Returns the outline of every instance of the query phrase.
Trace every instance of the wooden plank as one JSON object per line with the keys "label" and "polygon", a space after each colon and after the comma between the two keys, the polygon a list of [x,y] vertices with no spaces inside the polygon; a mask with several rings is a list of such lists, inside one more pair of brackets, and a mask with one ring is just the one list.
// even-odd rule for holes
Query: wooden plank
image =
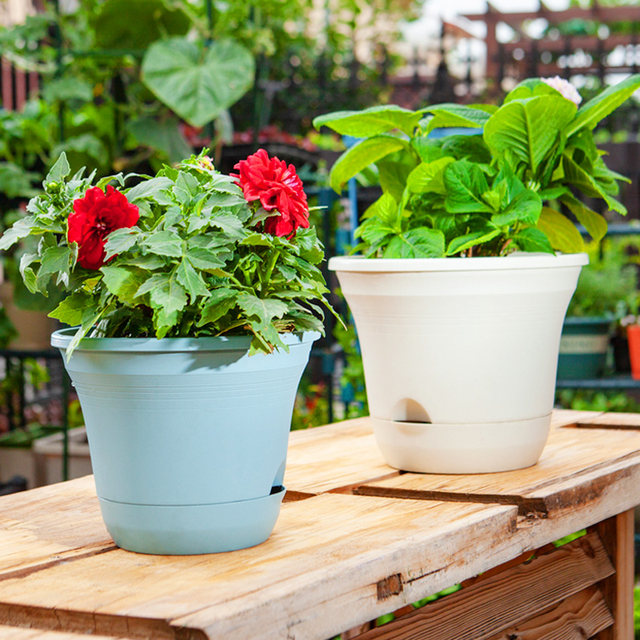
{"label": "wooden plank", "polygon": [[493,636],[488,640],[543,640],[553,638],[553,640],[584,640],[607,628],[613,624],[613,617],[600,591],[596,587],[591,587],[564,600],[540,614],[526,620]]}
{"label": "wooden plank", "polygon": [[[399,472],[386,464],[377,446],[369,418],[365,417],[307,430],[291,432],[287,464],[284,482],[287,489],[303,496],[314,495],[328,491],[341,492],[349,492],[354,487],[369,481],[399,476]],[[574,424],[578,420],[594,418],[601,414],[594,412],[563,410],[555,410],[552,415],[552,429]]]}
{"label": "wooden plank", "polygon": [[640,429],[640,414],[632,413],[603,413],[593,416],[588,416],[577,419],[572,426],[579,428],[616,429]]}
{"label": "wooden plank", "polygon": [[[51,631],[44,631],[41,629],[23,628],[0,625],[0,639],[5,640],[113,640],[113,636],[96,635]],[[123,640],[127,640],[126,636],[117,636]]]}
{"label": "wooden plank", "polygon": [[634,637],[634,514],[632,509],[599,524],[596,528],[613,563],[616,573],[611,577],[604,581],[602,588],[605,599],[613,614],[615,622],[613,626],[603,631],[597,636],[598,640],[628,640]]}
{"label": "wooden plank", "polygon": [[95,494],[95,486],[92,475],[67,482],[0,497],[0,574],[20,576],[45,565],[65,562],[72,558],[102,553],[115,547],[101,519],[98,501]]}
{"label": "wooden plank", "polygon": [[[575,508],[577,502],[592,502],[614,491],[619,483],[629,484],[630,474],[640,481],[640,432],[632,430],[553,428],[548,443],[538,464],[527,469],[493,474],[463,475],[420,474],[408,473],[378,481],[365,483],[353,491],[358,494],[417,499],[468,501],[517,505],[522,516],[549,517],[551,512]],[[635,506],[640,500],[640,487],[619,495],[616,501],[608,500],[608,506],[614,510],[604,514],[602,519]]]}
{"label": "wooden plank", "polygon": [[347,488],[366,479],[390,477],[398,475],[398,471],[386,465],[376,444],[369,418],[360,418],[302,431],[296,431],[291,433],[284,484],[287,489],[304,494],[315,494]]}
{"label": "wooden plank", "polygon": [[558,549],[506,570],[414,611],[385,625],[362,634],[358,640],[390,640],[395,637],[404,640],[482,640],[492,637],[498,631],[511,627],[534,614],[541,613],[560,603],[566,598],[613,574],[614,569],[597,534],[590,534]]}
{"label": "wooden plank", "polygon": [[[485,570],[494,563],[518,555],[520,548],[509,536],[515,529],[516,510],[511,507],[450,504],[328,494],[285,504],[273,535],[267,542],[254,548],[224,554],[178,557],[150,556],[116,550],[44,568],[18,578],[0,576],[0,623],[15,624],[16,616],[23,620],[36,619],[41,628],[58,630],[62,620],[67,629],[77,623],[81,629],[94,623],[98,634],[104,627],[121,628],[134,637],[164,638],[180,629],[196,636],[199,632],[213,638],[264,639],[264,631],[269,628],[269,638],[326,638]],[[469,540],[477,540],[470,549]],[[71,518],[65,525],[74,526]]]}

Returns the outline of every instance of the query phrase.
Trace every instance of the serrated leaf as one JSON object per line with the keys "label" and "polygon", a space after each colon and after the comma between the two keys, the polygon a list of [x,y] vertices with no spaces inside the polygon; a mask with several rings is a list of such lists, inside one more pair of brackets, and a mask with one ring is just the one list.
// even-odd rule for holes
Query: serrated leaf
{"label": "serrated leaf", "polygon": [[288,308],[287,304],[279,300],[271,299],[262,299],[254,295],[246,293],[243,293],[237,296],[237,302],[240,307],[248,316],[257,318],[261,327],[270,324],[273,319],[282,317],[286,312]]}
{"label": "serrated leaf", "polygon": [[130,228],[120,228],[122,229],[117,229],[108,235],[105,245],[105,250],[106,260],[109,260],[116,255],[125,252],[135,245],[138,237],[138,231]]}
{"label": "serrated leaf", "polygon": [[233,214],[221,212],[212,214],[209,220],[210,224],[222,230],[231,239],[235,239],[239,240],[244,238],[247,234],[247,232],[244,228],[241,220]]}
{"label": "serrated leaf", "polygon": [[35,225],[35,218],[32,216],[27,216],[16,221],[11,228],[5,231],[0,239],[0,250],[6,250],[12,246],[21,239],[27,237],[31,232]]}
{"label": "serrated leaf", "polygon": [[168,178],[162,176],[158,176],[141,182],[137,185],[126,192],[127,199],[130,203],[134,203],[139,200],[147,198],[154,198],[160,193],[167,190],[173,185],[173,181]]}
{"label": "serrated leaf", "polygon": [[211,295],[207,300],[202,308],[201,314],[196,325],[200,327],[210,323],[214,323],[228,313],[236,304],[236,298],[237,291],[225,288],[218,288],[211,291]]}
{"label": "serrated leaf", "polygon": [[189,295],[192,303],[200,296],[207,297],[210,295],[206,284],[201,276],[193,267],[187,259],[183,258],[176,272],[176,276],[180,285],[181,283]]}
{"label": "serrated leaf", "polygon": [[584,243],[580,233],[573,222],[559,212],[548,207],[543,207],[542,212],[536,228],[540,230],[546,235],[554,249],[566,253],[576,253],[584,251]]}
{"label": "serrated leaf", "polygon": [[76,292],[63,299],[55,309],[48,314],[51,318],[57,319],[64,324],[71,326],[81,325],[84,311],[92,302],[92,296],[81,292]]}
{"label": "serrated leaf", "polygon": [[219,269],[225,267],[225,262],[218,252],[213,251],[213,250],[195,246],[188,248],[185,255],[194,267],[203,270]]}
{"label": "serrated leaf", "polygon": [[63,151],[57,160],[47,174],[43,184],[46,188],[47,184],[52,182],[59,183],[70,174],[71,170],[65,153]]}
{"label": "serrated leaf", "polygon": [[104,265],[100,270],[103,274],[103,280],[109,292],[118,297],[120,301],[130,305],[135,305],[137,301],[135,299],[140,286],[147,280],[148,276],[144,271],[112,265]]}
{"label": "serrated leaf", "polygon": [[182,257],[182,241],[179,235],[171,231],[160,231],[148,236],[145,240],[144,243],[149,250],[155,254],[173,257]]}

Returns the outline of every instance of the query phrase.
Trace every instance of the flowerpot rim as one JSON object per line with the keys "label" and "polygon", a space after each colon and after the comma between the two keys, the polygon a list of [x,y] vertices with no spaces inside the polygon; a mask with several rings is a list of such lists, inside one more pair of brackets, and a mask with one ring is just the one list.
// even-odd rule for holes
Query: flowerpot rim
{"label": "flowerpot rim", "polygon": [[[245,351],[249,349],[252,337],[248,335],[196,337],[148,338],[116,337],[108,338],[85,337],[80,342],[76,351],[97,351],[153,353],[168,353],[213,351],[217,352],[228,351]],[[283,333],[279,334],[282,341],[288,346],[316,341],[322,336],[319,332],[308,331],[301,333]],[[51,336],[51,345],[65,351],[79,327],[72,327],[55,331]]]}
{"label": "flowerpot rim", "polygon": [[503,257],[480,257],[416,258],[367,258],[360,256],[343,256],[330,258],[328,266],[331,271],[356,272],[374,272],[378,273],[393,272],[444,272],[467,271],[485,271],[574,267],[588,264],[589,260],[587,253],[563,254],[529,253],[519,252]]}

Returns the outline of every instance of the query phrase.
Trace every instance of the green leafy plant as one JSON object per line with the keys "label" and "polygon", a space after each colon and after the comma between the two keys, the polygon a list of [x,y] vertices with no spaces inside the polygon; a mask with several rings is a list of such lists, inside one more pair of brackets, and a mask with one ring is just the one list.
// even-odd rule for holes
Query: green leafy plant
{"label": "green leafy plant", "polygon": [[[576,90],[559,79],[528,79],[512,90],[500,106],[439,104],[413,112],[393,105],[323,115],[313,121],[316,128],[326,126],[341,134],[363,138],[336,161],[330,173],[331,186],[339,192],[348,180],[374,163],[384,193],[365,213],[356,235],[362,242],[354,249],[369,257],[406,258],[458,256],[502,256],[514,251],[537,252],[580,252],[585,245],[575,222],[582,224],[597,242],[606,234],[607,220],[578,199],[578,194],[602,200],[607,209],[626,215],[626,209],[616,198],[622,176],[608,169],[593,139],[593,128],[624,102],[640,87],[640,75],[635,75],[607,89],[578,109]],[[477,135],[448,134],[434,139],[432,131],[462,127],[477,131]]]}
{"label": "green leafy plant", "polygon": [[22,256],[19,268],[28,290],[46,295],[50,283],[64,290],[65,297],[50,315],[68,325],[80,325],[68,352],[68,357],[84,335],[115,337],[206,336],[244,334],[252,335],[252,352],[284,348],[280,332],[322,330],[326,288],[318,265],[323,258],[323,250],[313,228],[308,228],[308,209],[301,182],[292,168],[260,151],[239,164],[240,176],[221,175],[203,153],[182,162],[177,168],[165,166],[155,177],[117,174],[94,182],[94,175],[85,176],[83,169],[72,176],[64,153],[44,179],[44,192],[30,200],[25,217],[18,220],[0,239],[0,250],[6,250],[25,236],[39,239],[34,250]]}

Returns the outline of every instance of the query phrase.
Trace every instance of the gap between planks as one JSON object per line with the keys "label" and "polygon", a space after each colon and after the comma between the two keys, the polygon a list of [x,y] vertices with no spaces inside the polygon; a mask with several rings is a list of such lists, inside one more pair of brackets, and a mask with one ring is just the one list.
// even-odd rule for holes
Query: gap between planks
{"label": "gap between planks", "polygon": [[[533,558],[514,566],[509,563],[502,570],[468,585],[461,590],[399,617],[385,625],[354,636],[358,640],[389,640],[396,638],[406,640],[521,640],[548,637],[571,640],[588,637],[612,625],[613,618],[597,585],[602,580],[614,574],[614,568],[599,536],[594,532],[550,552],[536,553]],[[544,625],[552,629],[566,631],[565,635],[543,635],[517,634]],[[588,620],[589,635],[583,636],[567,633],[580,628],[580,620]],[[397,613],[406,612],[405,607]]]}

